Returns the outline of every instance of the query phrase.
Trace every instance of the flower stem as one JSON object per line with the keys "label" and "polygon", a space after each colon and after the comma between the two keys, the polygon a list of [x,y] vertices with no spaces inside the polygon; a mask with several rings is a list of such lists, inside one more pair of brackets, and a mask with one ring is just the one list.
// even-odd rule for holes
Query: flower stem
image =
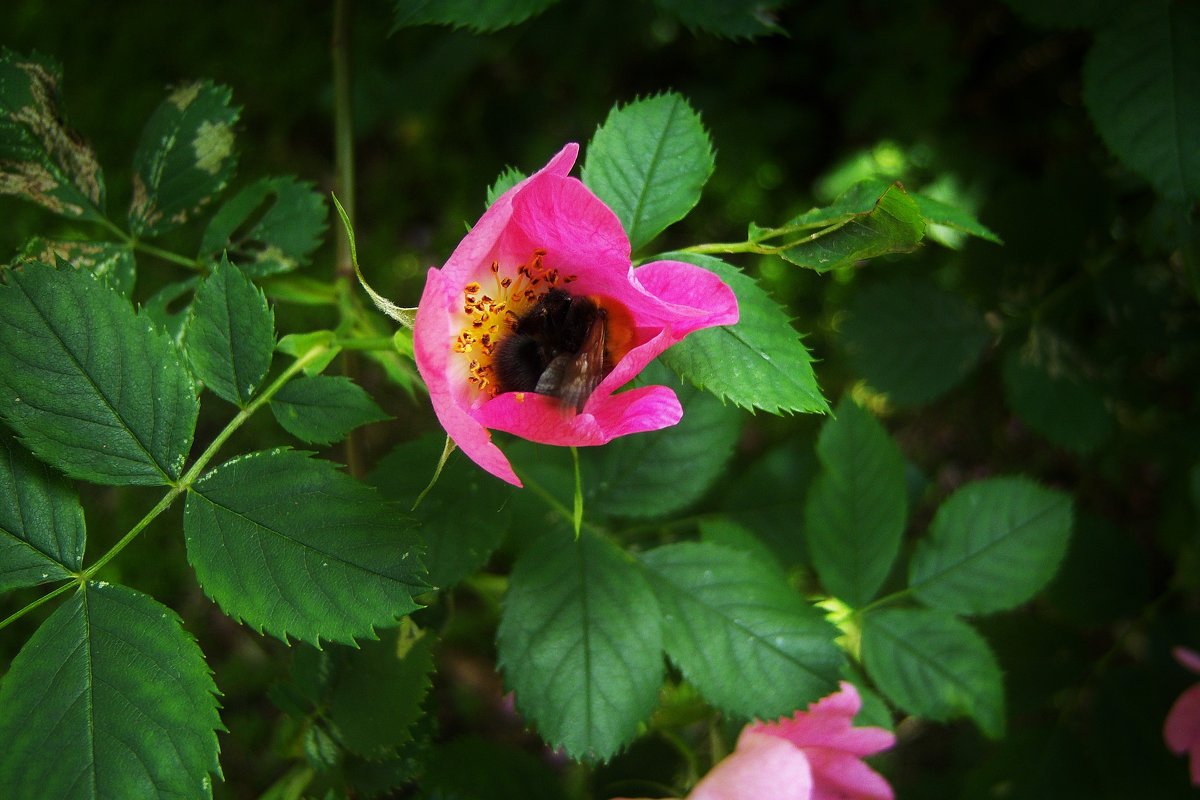
{"label": "flower stem", "polygon": [[0,629],[2,629],[18,619],[54,598],[78,585],[77,581],[70,581],[59,586],[50,592],[36,599],[0,622]]}

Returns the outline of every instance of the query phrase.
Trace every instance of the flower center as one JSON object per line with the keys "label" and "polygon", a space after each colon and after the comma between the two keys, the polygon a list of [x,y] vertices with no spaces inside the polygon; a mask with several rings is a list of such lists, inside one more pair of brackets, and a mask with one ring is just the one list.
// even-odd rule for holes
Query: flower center
{"label": "flower center", "polygon": [[492,286],[485,287],[479,282],[471,282],[463,288],[459,333],[453,344],[453,352],[466,358],[467,382],[478,392],[492,398],[499,392],[493,360],[500,342],[512,333],[518,320],[551,288],[568,284],[577,278],[573,275],[561,275],[557,269],[548,269],[543,264],[545,250],[535,250],[530,260],[517,266],[514,277],[497,262],[491,263]]}

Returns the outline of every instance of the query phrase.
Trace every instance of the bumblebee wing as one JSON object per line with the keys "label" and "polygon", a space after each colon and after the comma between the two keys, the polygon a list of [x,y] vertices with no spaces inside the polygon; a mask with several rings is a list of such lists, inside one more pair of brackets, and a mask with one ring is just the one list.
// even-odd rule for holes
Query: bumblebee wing
{"label": "bumblebee wing", "polygon": [[601,381],[604,375],[606,344],[606,315],[602,312],[597,315],[588,331],[583,346],[577,354],[569,358],[565,365],[556,396],[568,407],[573,407],[577,413],[581,413],[589,397]]}

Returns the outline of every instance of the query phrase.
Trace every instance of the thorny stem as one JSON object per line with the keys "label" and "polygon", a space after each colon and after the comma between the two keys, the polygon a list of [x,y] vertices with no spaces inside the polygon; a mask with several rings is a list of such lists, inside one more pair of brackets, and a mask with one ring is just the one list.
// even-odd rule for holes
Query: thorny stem
{"label": "thorny stem", "polygon": [[221,447],[246,420],[262,407],[292,378],[307,366],[322,356],[329,349],[324,345],[311,348],[296,360],[254,400],[237,414],[216,437],[179,481],[175,483],[153,508],[111,548],[93,564],[75,575],[73,581],[60,586],[29,604],[0,622],[1,629],[77,584],[81,585],[90,579],[136,538],[155,519],[170,507],[179,496],[189,490],[215,456]]}

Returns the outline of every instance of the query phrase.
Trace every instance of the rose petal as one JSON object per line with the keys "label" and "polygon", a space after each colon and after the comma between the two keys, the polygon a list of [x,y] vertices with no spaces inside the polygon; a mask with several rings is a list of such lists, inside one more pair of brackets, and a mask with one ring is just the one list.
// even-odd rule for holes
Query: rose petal
{"label": "rose petal", "polygon": [[1171,707],[1164,724],[1164,741],[1174,754],[1182,754],[1200,743],[1200,685],[1195,685],[1183,692]]}
{"label": "rose petal", "polygon": [[893,790],[885,779],[861,760],[859,756],[844,751],[825,748],[809,747],[804,749],[812,770],[814,788],[811,800],[894,800]]}
{"label": "rose petal", "polygon": [[861,700],[855,687],[843,680],[838,691],[811,705],[807,712],[797,712],[794,717],[771,723],[760,723],[750,727],[755,731],[787,739],[798,747],[818,747],[831,748],[858,756],[868,755],[893,747],[896,738],[891,732],[875,727],[853,727],[853,718],[861,708]]}
{"label": "rose petal", "polygon": [[539,443],[563,446],[587,446],[604,444],[619,436],[659,429],[677,424],[682,415],[682,409],[673,391],[666,387],[652,385],[604,397],[593,395],[582,414],[573,414],[551,398],[531,393],[508,393],[497,396],[474,412],[473,416],[482,426],[502,431]]}
{"label": "rose petal", "polygon": [[1184,647],[1176,647],[1172,649],[1172,653],[1176,661],[1182,666],[1195,673],[1200,674],[1200,653]]}
{"label": "rose petal", "polygon": [[811,800],[814,780],[805,753],[776,737],[751,733],[740,738],[735,752],[721,761],[694,787],[686,800]]}

